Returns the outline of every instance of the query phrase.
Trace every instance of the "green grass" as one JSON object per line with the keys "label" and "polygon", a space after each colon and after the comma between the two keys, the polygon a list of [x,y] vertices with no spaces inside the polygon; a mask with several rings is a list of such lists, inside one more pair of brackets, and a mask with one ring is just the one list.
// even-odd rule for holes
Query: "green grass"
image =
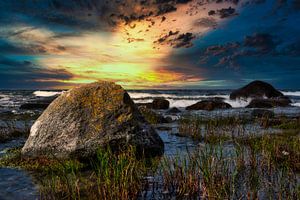
{"label": "green grass", "polygon": [[210,143],[217,143],[232,140],[232,135],[225,134],[225,132],[229,132],[234,129],[243,130],[244,126],[247,121],[244,119],[237,117],[222,117],[211,119],[205,119],[201,117],[195,116],[183,116],[179,121],[179,136],[185,136],[190,137],[196,140],[203,141]]}
{"label": "green grass", "polygon": [[274,166],[270,167],[264,164],[264,158],[257,157],[251,158],[247,154],[246,149],[240,150],[235,149],[231,155],[226,154],[225,148],[221,145],[206,145],[202,148],[190,153],[186,156],[165,159],[161,170],[164,178],[163,187],[165,196],[170,197],[175,197],[179,199],[183,199],[188,197],[192,199],[243,199],[243,198],[254,199],[258,198],[258,194],[262,192],[265,194],[265,198],[270,199],[299,199],[299,195],[296,177],[295,173],[289,168],[277,168]]}
{"label": "green grass", "polygon": [[[153,158],[136,157],[136,151],[133,147],[114,153],[109,149],[99,149],[95,157],[85,162],[75,159],[39,158],[33,159],[22,157],[19,148],[9,150],[6,156],[0,159],[0,167],[13,167],[27,170],[32,172],[39,186],[41,199],[138,199],[151,191],[154,199],[256,199],[262,194],[268,199],[300,199],[300,187],[298,182],[300,167],[300,145],[299,128],[288,119],[281,124],[285,124],[280,133],[276,134],[267,134],[259,136],[232,137],[223,133],[229,129],[242,127],[247,122],[238,118],[216,119],[209,120],[197,117],[189,116],[179,120],[179,127],[181,134],[202,141],[202,146],[186,154],[180,154],[171,157]],[[152,182],[144,177],[156,177]]]}
{"label": "green grass", "polygon": [[0,159],[0,167],[11,167],[23,169],[30,171],[34,174],[39,185],[41,199],[136,199],[139,194],[143,191],[144,185],[144,177],[150,172],[151,172],[157,162],[156,159],[136,158],[136,153],[134,148],[131,147],[115,155],[110,149],[99,149],[95,158],[92,159],[88,162],[83,163],[77,160],[63,160],[55,158],[51,159],[39,157],[34,159],[21,157],[20,149],[11,149],[6,157]]}
{"label": "green grass", "polygon": [[290,120],[284,120],[278,125],[274,126],[274,128],[282,129],[287,130],[293,129],[296,130],[300,130],[300,118],[296,119]]}
{"label": "green grass", "polygon": [[271,165],[276,165],[280,167],[288,168],[292,169],[297,172],[300,172],[300,141],[299,132],[295,131],[287,131],[279,134],[273,135],[275,134],[264,135],[259,137],[255,137],[245,138],[241,140],[237,139],[238,142],[249,147],[251,151],[252,151],[256,154],[261,154],[265,158],[266,164]]}

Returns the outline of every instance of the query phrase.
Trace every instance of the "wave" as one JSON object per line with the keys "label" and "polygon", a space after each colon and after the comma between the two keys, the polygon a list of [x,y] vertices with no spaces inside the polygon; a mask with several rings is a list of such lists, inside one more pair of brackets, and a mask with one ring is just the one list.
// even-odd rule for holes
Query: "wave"
{"label": "wave", "polygon": [[294,92],[290,91],[285,91],[287,92],[281,91],[284,95],[289,96],[299,96],[300,98],[300,91],[292,91]]}
{"label": "wave", "polygon": [[61,94],[62,92],[47,91],[35,91],[33,94],[38,97],[49,97]]}
{"label": "wave", "polygon": [[296,102],[298,103],[292,103],[291,105],[293,106],[300,107],[300,102]]}
{"label": "wave", "polygon": [[229,99],[226,99],[223,101],[229,104],[234,108],[240,108],[245,107],[250,103],[252,99],[250,98],[244,100],[238,99],[236,100],[232,100],[228,98]]}
{"label": "wave", "polygon": [[[175,98],[166,98],[170,103],[170,107],[173,107],[184,108],[188,106],[192,105],[202,100],[209,99],[207,98],[212,98],[212,96],[206,96],[206,98],[202,98],[196,99],[189,97],[190,98],[185,98],[179,99],[178,97],[174,99]],[[224,102],[225,102],[229,104],[234,108],[238,108],[245,107],[250,103],[251,99],[241,100],[230,100],[228,94],[226,97],[223,95],[221,96],[214,96],[216,97],[220,97],[224,98]],[[134,99],[132,100],[136,103],[148,103],[152,102],[152,99],[150,98],[147,98],[143,99]]]}
{"label": "wave", "polygon": [[207,95],[204,94],[200,95],[187,95],[169,94],[158,94],[146,93],[128,92],[131,98],[134,99],[138,100],[147,99],[151,99],[161,97],[168,99],[189,99],[214,98],[216,97],[221,98],[226,98],[230,95],[217,94]]}

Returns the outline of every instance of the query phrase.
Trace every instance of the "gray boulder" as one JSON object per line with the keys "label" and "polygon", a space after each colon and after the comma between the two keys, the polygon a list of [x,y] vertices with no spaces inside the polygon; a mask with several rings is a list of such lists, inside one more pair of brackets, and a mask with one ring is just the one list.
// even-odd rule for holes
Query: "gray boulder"
{"label": "gray boulder", "polygon": [[70,157],[87,158],[94,155],[98,148],[110,146],[112,150],[129,145],[135,146],[138,152],[144,152],[145,155],[154,156],[163,154],[164,148],[164,143],[151,125],[148,124],[135,105],[126,91],[120,86],[110,82],[97,82],[90,84],[84,85],[70,90],[64,93],[52,102],[34,124],[31,129],[30,134],[22,150],[22,154],[29,157],[48,156],[54,156],[62,158]]}

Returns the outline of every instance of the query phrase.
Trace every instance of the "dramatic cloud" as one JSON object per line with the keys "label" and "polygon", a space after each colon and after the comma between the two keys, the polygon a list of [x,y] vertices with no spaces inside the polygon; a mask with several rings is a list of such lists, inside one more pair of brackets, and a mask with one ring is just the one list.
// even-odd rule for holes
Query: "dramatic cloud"
{"label": "dramatic cloud", "polygon": [[267,0],[164,0],[104,0],[45,0],[41,1],[31,0],[22,1],[18,0],[1,0],[0,5],[0,67],[1,87],[14,88],[21,87],[65,87],[76,84],[96,81],[100,79],[116,81],[127,88],[197,88],[197,86],[214,87],[232,87],[239,81],[247,79],[270,79],[279,83],[295,81],[294,74],[299,75],[299,56],[300,12],[298,0],[277,1]]}

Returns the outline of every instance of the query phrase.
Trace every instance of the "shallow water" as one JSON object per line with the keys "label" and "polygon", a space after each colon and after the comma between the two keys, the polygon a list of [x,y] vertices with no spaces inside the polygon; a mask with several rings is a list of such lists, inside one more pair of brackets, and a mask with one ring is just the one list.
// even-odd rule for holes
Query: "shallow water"
{"label": "shallow water", "polygon": [[[0,200],[20,200],[18,199],[31,200],[38,199],[38,191],[37,186],[33,182],[33,180],[29,173],[23,170],[14,169],[6,168],[0,168]],[[183,156],[187,154],[187,150],[192,151],[198,144],[189,138],[183,137],[179,137],[170,133],[169,131],[157,131],[165,144],[165,156],[172,156],[179,155]],[[0,144],[0,157],[5,155],[7,150],[11,148],[23,146],[26,140],[25,138],[18,138],[9,142]],[[169,126],[177,127],[173,124],[167,124]]]}
{"label": "shallow water", "polygon": [[[197,102],[203,99],[213,97],[221,97],[228,100],[229,91],[199,91],[172,91],[130,91],[129,93],[135,102],[147,102],[152,101],[153,97],[165,97],[171,102],[171,106],[177,106],[183,112],[179,114],[170,115],[174,121],[183,115],[196,114],[201,117],[206,118],[226,117],[237,116],[245,118],[251,117],[252,110],[254,109],[236,108],[226,110],[206,111],[193,111],[191,112],[185,111],[184,107]],[[38,198],[38,192],[37,187],[33,182],[33,180],[29,173],[23,170],[4,168],[0,168],[0,200],[5,199],[27,199],[29,200]],[[0,126],[1,124],[1,120],[8,119],[7,116],[13,117],[17,116],[25,117],[38,115],[43,111],[39,110],[20,110],[19,107],[25,102],[56,94],[57,93],[49,90],[49,93],[42,91],[37,92],[31,91],[0,91]],[[165,156],[186,156],[187,154],[195,149],[204,145],[203,143],[196,142],[189,138],[176,135],[178,132],[178,124],[175,122],[168,124],[161,124],[156,127],[164,126],[169,128],[172,130],[157,130],[165,145]],[[273,111],[277,115],[284,115],[292,117],[300,116],[300,107],[287,107],[283,108],[267,109]],[[25,142],[25,138],[18,138],[6,143],[0,143],[0,157],[6,155],[6,150],[10,148],[22,146]],[[291,95],[293,103],[296,104],[300,102],[299,92],[293,93],[289,92],[288,95]],[[228,155],[232,154],[233,146],[229,143],[225,145],[224,152]],[[257,127],[252,125],[245,128],[251,132],[260,133]],[[16,125],[22,128],[23,125],[17,121]],[[230,102],[235,103],[235,107],[243,104],[238,104],[241,102]],[[163,111],[157,111],[164,115],[168,115]]]}
{"label": "shallow water", "polygon": [[[0,168],[0,200],[31,200],[38,199],[38,192],[37,188],[33,182],[33,180],[31,176],[26,171],[17,169],[5,168]],[[26,138],[18,138],[6,143],[0,143],[0,157],[5,156],[7,149],[23,146],[25,142]]]}
{"label": "shallow water", "polygon": [[3,200],[31,200],[38,199],[38,191],[32,180],[32,179],[28,173],[22,170],[13,169],[5,168],[0,168],[0,199]]}

